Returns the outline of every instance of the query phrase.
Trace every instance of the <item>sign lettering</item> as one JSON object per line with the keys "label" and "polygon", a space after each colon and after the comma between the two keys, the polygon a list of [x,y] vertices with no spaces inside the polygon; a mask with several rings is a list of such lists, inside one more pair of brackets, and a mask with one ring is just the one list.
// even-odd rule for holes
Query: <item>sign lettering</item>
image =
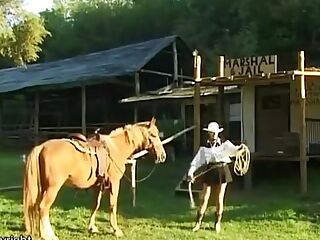
{"label": "sign lettering", "polygon": [[240,58],[232,59],[225,59],[224,67],[225,75],[225,76],[229,76],[233,75],[236,76],[240,76],[251,75],[251,76],[260,74],[265,73],[265,74],[270,73],[276,73],[277,71],[277,55],[269,55],[267,56],[257,56]]}

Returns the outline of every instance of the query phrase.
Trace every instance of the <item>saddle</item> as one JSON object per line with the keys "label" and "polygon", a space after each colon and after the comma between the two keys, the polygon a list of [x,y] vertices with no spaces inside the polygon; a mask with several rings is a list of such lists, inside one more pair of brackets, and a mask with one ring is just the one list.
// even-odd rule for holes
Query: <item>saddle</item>
{"label": "saddle", "polygon": [[[87,137],[80,133],[73,133],[68,135],[67,138],[69,142],[73,144],[77,150],[83,153],[89,154],[90,158],[95,157],[97,163],[96,176],[98,180],[97,179],[97,184],[101,184],[105,183],[105,177],[108,167],[108,155],[109,155],[108,151],[105,147],[105,146],[100,140],[100,136],[97,132],[92,136],[87,138]],[[90,178],[92,174],[92,171],[89,177]]]}

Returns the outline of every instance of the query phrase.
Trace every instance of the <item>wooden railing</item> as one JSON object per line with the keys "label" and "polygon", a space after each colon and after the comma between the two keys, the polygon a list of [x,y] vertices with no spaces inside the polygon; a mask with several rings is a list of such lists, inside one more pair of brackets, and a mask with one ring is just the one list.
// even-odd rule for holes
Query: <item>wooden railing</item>
{"label": "wooden railing", "polygon": [[[7,143],[15,145],[20,145],[21,142],[23,146],[24,145],[28,145],[33,144],[36,137],[41,141],[53,138],[66,137],[69,133],[73,133],[77,132],[81,133],[83,127],[79,126],[68,126],[52,127],[48,127],[40,126],[39,131],[37,136],[35,136],[33,126],[29,124],[6,124],[2,126],[0,134],[0,140],[1,144]],[[116,128],[124,125],[126,123],[93,123],[91,124],[87,124],[87,133],[92,133],[98,128],[104,129],[108,132]]]}

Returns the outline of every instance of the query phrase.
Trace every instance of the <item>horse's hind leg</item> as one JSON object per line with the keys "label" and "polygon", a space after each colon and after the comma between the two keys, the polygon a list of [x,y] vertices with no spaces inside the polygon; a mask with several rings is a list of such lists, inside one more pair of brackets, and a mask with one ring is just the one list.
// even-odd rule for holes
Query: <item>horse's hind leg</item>
{"label": "horse's hind leg", "polygon": [[50,186],[45,189],[43,193],[42,199],[40,203],[40,233],[42,238],[46,240],[58,240],[58,238],[55,234],[53,229],[52,228],[49,217],[49,211],[54,201],[61,186],[59,185],[53,185],[55,186]]}
{"label": "horse's hind leg", "polygon": [[97,212],[99,209],[101,203],[102,193],[103,193],[99,188],[95,188],[94,191],[94,203],[90,220],[89,224],[88,229],[90,232],[94,233],[98,232],[98,229],[95,224],[95,220]]}
{"label": "horse's hind leg", "polygon": [[122,230],[118,227],[117,220],[117,202],[119,190],[119,187],[120,181],[114,181],[116,182],[111,182],[110,201],[110,221],[112,229],[114,232],[115,236],[119,237],[123,236],[123,234]]}

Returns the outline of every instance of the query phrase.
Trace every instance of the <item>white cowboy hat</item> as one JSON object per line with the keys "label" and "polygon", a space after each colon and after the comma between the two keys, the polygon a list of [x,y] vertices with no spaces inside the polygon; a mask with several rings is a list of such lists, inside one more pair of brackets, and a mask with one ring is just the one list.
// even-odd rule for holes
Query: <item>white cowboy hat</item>
{"label": "white cowboy hat", "polygon": [[209,123],[207,128],[203,128],[204,132],[205,131],[216,133],[219,133],[223,131],[224,129],[219,127],[219,124],[216,122],[211,122]]}

